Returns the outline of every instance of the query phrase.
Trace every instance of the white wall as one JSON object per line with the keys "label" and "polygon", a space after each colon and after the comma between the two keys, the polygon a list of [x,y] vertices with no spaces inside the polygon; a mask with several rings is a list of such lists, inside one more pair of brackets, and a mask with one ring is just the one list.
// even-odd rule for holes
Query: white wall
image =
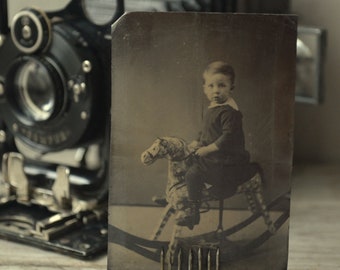
{"label": "white wall", "polygon": [[324,69],[324,102],[319,106],[312,105],[296,104],[295,143],[295,161],[303,161],[340,162],[340,64],[340,33],[339,28],[340,0],[291,0],[291,8],[293,12],[299,16],[299,23],[307,25],[321,27],[327,29],[327,36],[326,59]]}
{"label": "white wall", "polygon": [[8,2],[9,14],[9,19],[12,18],[15,13],[24,8],[29,7],[37,7],[47,11],[60,9],[66,5],[66,4],[71,1],[67,0],[48,1],[36,0],[25,1],[19,0],[9,0],[11,1],[6,1]]}

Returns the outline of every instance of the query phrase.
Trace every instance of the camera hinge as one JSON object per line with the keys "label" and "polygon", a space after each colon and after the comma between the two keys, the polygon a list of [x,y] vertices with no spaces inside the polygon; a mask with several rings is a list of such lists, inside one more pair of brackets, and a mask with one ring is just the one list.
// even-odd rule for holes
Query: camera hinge
{"label": "camera hinge", "polygon": [[26,176],[24,170],[24,157],[19,153],[12,152],[3,154],[2,166],[3,180],[3,185],[7,190],[6,194],[1,194],[5,196],[4,200],[10,200],[11,192],[11,188],[15,189],[16,193],[16,198],[18,202],[26,204],[30,204],[29,185],[29,181]]}
{"label": "camera hinge", "polygon": [[61,208],[69,208],[71,204],[70,185],[69,177],[70,175],[70,171],[68,167],[64,166],[58,166],[56,172],[56,178],[54,183],[52,187],[52,189],[54,197]]}

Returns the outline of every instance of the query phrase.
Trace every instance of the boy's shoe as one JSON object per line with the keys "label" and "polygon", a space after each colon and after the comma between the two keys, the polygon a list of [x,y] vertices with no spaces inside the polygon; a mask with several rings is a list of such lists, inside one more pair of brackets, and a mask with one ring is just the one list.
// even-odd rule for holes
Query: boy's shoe
{"label": "boy's shoe", "polygon": [[186,226],[191,230],[193,229],[195,225],[199,224],[200,220],[200,202],[189,202],[189,207],[184,210],[178,213],[178,214],[176,217],[176,224],[180,226]]}

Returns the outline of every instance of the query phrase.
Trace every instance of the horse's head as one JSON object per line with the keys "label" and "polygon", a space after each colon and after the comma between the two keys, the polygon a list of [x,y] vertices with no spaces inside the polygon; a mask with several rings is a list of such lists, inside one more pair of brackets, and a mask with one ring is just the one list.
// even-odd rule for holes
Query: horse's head
{"label": "horse's head", "polygon": [[167,149],[166,148],[166,141],[165,141],[161,138],[157,138],[152,144],[151,146],[144,151],[141,155],[141,162],[146,165],[150,165],[156,161],[157,159],[164,158],[168,153]]}
{"label": "horse's head", "polygon": [[164,137],[160,138],[157,138],[149,148],[144,151],[141,155],[141,159],[142,163],[146,165],[150,165],[158,159],[164,158],[168,158],[169,160],[180,159],[184,159],[187,151],[186,143],[182,140],[178,138],[174,137]]}

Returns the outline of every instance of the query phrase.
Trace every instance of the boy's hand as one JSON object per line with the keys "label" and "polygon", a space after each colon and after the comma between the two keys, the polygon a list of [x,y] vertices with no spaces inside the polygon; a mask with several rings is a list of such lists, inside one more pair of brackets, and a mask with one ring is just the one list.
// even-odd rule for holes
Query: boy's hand
{"label": "boy's hand", "polygon": [[189,144],[188,143],[188,148],[190,152],[195,152],[199,147],[199,142],[195,140],[193,141]]}
{"label": "boy's hand", "polygon": [[207,146],[204,146],[196,150],[195,154],[200,157],[202,157],[206,156],[211,153],[218,151],[218,147],[214,143]]}

